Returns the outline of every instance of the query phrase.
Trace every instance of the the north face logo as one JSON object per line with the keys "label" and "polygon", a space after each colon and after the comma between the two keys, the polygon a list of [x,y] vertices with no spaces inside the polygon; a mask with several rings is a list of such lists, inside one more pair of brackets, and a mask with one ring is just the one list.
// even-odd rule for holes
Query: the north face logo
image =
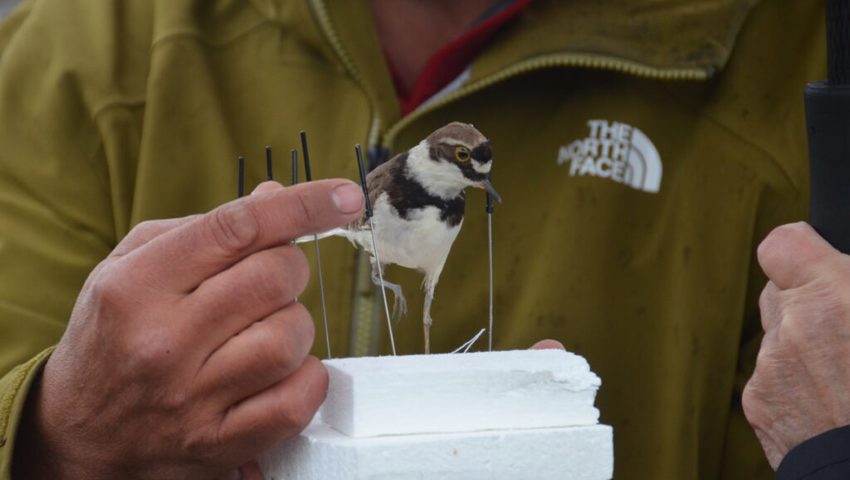
{"label": "the north face logo", "polygon": [[625,123],[602,120],[589,120],[587,123],[590,131],[588,138],[577,140],[559,149],[558,165],[569,163],[569,175],[574,176],[595,176],[612,180],[646,192],[657,193],[660,188],[663,170],[660,156],[656,148],[646,135],[638,129]]}

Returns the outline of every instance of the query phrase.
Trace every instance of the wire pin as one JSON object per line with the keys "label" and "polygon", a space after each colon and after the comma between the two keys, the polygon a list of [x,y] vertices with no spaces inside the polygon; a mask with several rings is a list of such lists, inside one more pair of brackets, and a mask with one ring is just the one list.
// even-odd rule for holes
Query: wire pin
{"label": "wire pin", "polygon": [[492,220],[494,208],[493,198],[490,192],[486,192],[486,199],[487,226],[488,232],[488,259],[489,281],[489,305],[488,316],[489,320],[488,339],[488,351],[493,351],[494,313],[494,273],[493,250],[493,225]]}
{"label": "wire pin", "polygon": [[272,154],[272,150],[270,145],[266,145],[265,149],[266,157],[266,164],[267,180],[271,182],[274,178],[273,173]]}
{"label": "wire pin", "polygon": [[245,165],[245,156],[238,156],[238,179],[237,192],[238,198],[244,197],[244,187]]}
{"label": "wire pin", "polygon": [[381,293],[385,311],[390,342],[393,356],[397,355],[391,320],[384,283],[381,263],[377,244],[375,238],[372,207],[369,198],[361,146],[358,143],[355,147],[361,186],[364,195],[365,205],[365,215],[368,222],[371,235],[374,257],[375,255],[375,264],[379,276]]}
{"label": "wire pin", "polygon": [[[314,239],[318,277],[319,282],[323,321],[328,359],[332,358],[327,315],[325,292],[323,277],[321,254],[318,235],[314,235]],[[312,176],[306,132],[301,130],[300,135],[305,171],[305,178],[307,182],[312,181]],[[293,177],[297,177],[297,166],[293,168]],[[298,159],[294,155],[293,159]]]}

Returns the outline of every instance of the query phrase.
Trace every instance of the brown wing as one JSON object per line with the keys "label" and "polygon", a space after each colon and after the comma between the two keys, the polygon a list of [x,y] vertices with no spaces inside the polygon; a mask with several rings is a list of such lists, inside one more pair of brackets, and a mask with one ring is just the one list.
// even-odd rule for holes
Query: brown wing
{"label": "brown wing", "polygon": [[[387,191],[397,175],[401,175],[409,152],[405,151],[378,166],[367,175],[367,187],[369,200],[373,208],[377,199],[383,192]],[[348,228],[362,228],[365,223],[365,215],[360,219]]]}

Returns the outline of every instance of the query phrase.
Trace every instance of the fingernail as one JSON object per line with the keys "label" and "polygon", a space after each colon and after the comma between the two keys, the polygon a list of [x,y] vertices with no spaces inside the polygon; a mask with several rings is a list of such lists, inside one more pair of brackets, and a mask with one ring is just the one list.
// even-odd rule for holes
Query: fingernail
{"label": "fingernail", "polygon": [[339,211],[343,213],[354,213],[360,211],[363,201],[363,195],[361,189],[352,183],[345,183],[335,188],[332,193],[332,197],[335,204]]}

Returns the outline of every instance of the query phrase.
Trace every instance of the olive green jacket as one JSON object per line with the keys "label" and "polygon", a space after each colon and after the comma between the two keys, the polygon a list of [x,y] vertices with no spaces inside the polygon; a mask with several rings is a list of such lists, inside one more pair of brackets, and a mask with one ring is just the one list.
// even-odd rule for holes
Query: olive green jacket
{"label": "olive green jacket", "polygon": [[[0,376],[0,480],[9,478],[17,427],[28,391],[51,347],[59,341],[81,285],[92,268],[140,221],[206,211],[236,196],[236,155],[248,154],[248,180],[254,184],[264,178],[263,145],[272,144],[282,160],[302,128],[310,132],[315,177],[356,177],[351,145],[358,143],[399,152],[452,119],[473,123],[493,141],[495,185],[505,200],[495,211],[496,348],[525,348],[540,338],[553,337],[586,358],[604,381],[598,399],[603,421],[615,427],[616,479],[766,479],[772,475],[741,412],[739,392],[751,369],[759,338],[757,299],[764,280],[754,260],[754,248],[773,226],[805,217],[808,184],[801,90],[806,81],[824,77],[820,2],[808,0],[735,0],[659,2],[651,0],[536,1],[500,34],[457,83],[462,85],[402,119],[365,0],[27,0],[0,28]],[[443,272],[433,310],[435,351],[450,351],[487,324],[486,220],[481,193],[469,191],[466,220]],[[347,241],[329,238],[322,249],[334,356],[388,351],[367,269]],[[421,351],[419,274],[389,267],[387,277],[402,284],[413,309],[395,328],[401,353]],[[317,288],[313,284],[302,299],[320,319]]]}

